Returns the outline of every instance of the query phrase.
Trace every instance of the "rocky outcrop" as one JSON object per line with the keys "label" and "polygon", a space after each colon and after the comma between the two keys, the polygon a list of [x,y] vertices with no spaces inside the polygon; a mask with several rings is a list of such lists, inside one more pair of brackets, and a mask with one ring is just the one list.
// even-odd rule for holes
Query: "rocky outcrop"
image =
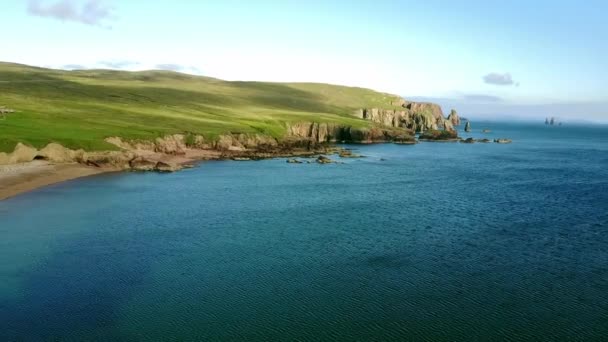
{"label": "rocky outcrop", "polygon": [[37,155],[38,158],[58,163],[66,163],[73,162],[79,160],[85,159],[85,151],[81,149],[76,151],[66,148],[59,144],[55,143],[50,143],[45,147],[38,152]]}
{"label": "rocky outcrop", "polygon": [[455,131],[441,130],[430,130],[423,133],[419,136],[419,140],[424,141],[459,141],[458,136]]}
{"label": "rocky outcrop", "polygon": [[448,131],[454,132],[456,131],[451,121],[449,120],[445,120],[443,123],[443,130]]}
{"label": "rocky outcrop", "polygon": [[335,142],[362,143],[376,143],[387,142],[410,143],[416,143],[411,131],[406,129],[390,127],[355,127],[351,126],[327,123],[305,122],[290,124],[287,129],[287,138],[282,140],[282,144],[289,143],[304,147],[311,148],[318,145]]}
{"label": "rocky outcrop", "polygon": [[0,153],[0,165],[7,164],[14,164],[32,161],[36,157],[38,152],[35,148],[27,146],[19,142],[12,153]]}
{"label": "rocky outcrop", "polygon": [[245,151],[249,150],[266,151],[271,151],[276,149],[279,145],[277,140],[269,136],[253,134],[227,134],[219,136],[216,142],[210,144],[210,148],[222,151]]}
{"label": "rocky outcrop", "polygon": [[453,126],[459,126],[461,123],[461,119],[456,111],[457,110],[452,109],[450,113],[447,118],[447,120],[451,122]]}
{"label": "rocky outcrop", "polygon": [[445,129],[446,130],[454,130],[454,123],[445,119],[440,106],[432,103],[426,103],[410,102],[404,100],[401,104],[402,109],[388,109],[372,108],[362,109],[357,112],[357,116],[363,119],[368,120],[381,125],[391,127],[406,128],[416,132],[423,132],[427,130]]}
{"label": "rocky outcrop", "polygon": [[150,160],[140,156],[133,159],[129,161],[130,168],[135,171],[152,171],[156,168],[157,162]]}
{"label": "rocky outcrop", "polygon": [[322,164],[329,164],[334,162],[334,161],[327,157],[323,156],[319,156],[316,161],[317,163]]}
{"label": "rocky outcrop", "polygon": [[470,121],[467,121],[466,125],[465,126],[465,132],[471,132],[471,126]]}

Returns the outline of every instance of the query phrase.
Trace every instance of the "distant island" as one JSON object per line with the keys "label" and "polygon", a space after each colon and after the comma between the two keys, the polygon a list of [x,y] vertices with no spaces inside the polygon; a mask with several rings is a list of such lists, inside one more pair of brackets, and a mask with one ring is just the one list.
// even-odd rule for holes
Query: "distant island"
{"label": "distant island", "polygon": [[548,116],[545,120],[545,125],[552,125],[550,126],[556,125],[560,126],[563,124],[560,122],[554,117],[548,118]]}

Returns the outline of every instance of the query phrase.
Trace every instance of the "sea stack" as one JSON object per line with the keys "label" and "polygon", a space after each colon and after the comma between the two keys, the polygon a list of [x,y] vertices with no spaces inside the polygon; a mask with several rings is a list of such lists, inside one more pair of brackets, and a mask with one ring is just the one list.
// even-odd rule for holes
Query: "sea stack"
{"label": "sea stack", "polygon": [[465,126],[465,132],[471,132],[471,128],[470,121],[467,121],[466,125]]}
{"label": "sea stack", "polygon": [[450,113],[447,118],[447,120],[451,121],[454,126],[457,126],[461,124],[461,120],[456,110],[452,109]]}

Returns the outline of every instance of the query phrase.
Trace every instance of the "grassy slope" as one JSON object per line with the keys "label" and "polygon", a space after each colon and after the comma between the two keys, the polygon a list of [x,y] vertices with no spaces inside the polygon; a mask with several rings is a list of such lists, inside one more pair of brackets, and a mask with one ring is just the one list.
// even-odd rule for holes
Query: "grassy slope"
{"label": "grassy slope", "polygon": [[344,123],[356,126],[365,126],[370,123],[353,117],[354,110],[368,107],[391,108],[390,103],[396,96],[365,89],[312,83],[294,83],[230,82],[163,71],[129,72],[103,70],[63,71],[37,68],[0,62],[0,105],[15,109],[17,113],[9,114],[5,120],[0,120],[0,152],[11,152],[18,141],[40,148],[50,142],[58,142],[68,147],[95,150],[113,149],[103,139],[110,136],[118,136],[129,139],[150,139],[168,134],[190,132],[210,137],[229,132],[262,133],[278,137],[284,134],[286,122],[311,121]]}

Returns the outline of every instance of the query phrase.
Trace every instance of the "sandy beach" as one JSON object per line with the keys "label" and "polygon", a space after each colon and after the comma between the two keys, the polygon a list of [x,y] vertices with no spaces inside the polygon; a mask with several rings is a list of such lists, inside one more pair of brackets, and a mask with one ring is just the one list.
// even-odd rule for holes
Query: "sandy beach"
{"label": "sandy beach", "polygon": [[97,174],[110,171],[111,170],[85,166],[77,163],[63,164],[55,164],[44,161],[31,161],[33,162],[10,165],[0,165],[0,201],[28,191],[52,184],[78,178]]}

